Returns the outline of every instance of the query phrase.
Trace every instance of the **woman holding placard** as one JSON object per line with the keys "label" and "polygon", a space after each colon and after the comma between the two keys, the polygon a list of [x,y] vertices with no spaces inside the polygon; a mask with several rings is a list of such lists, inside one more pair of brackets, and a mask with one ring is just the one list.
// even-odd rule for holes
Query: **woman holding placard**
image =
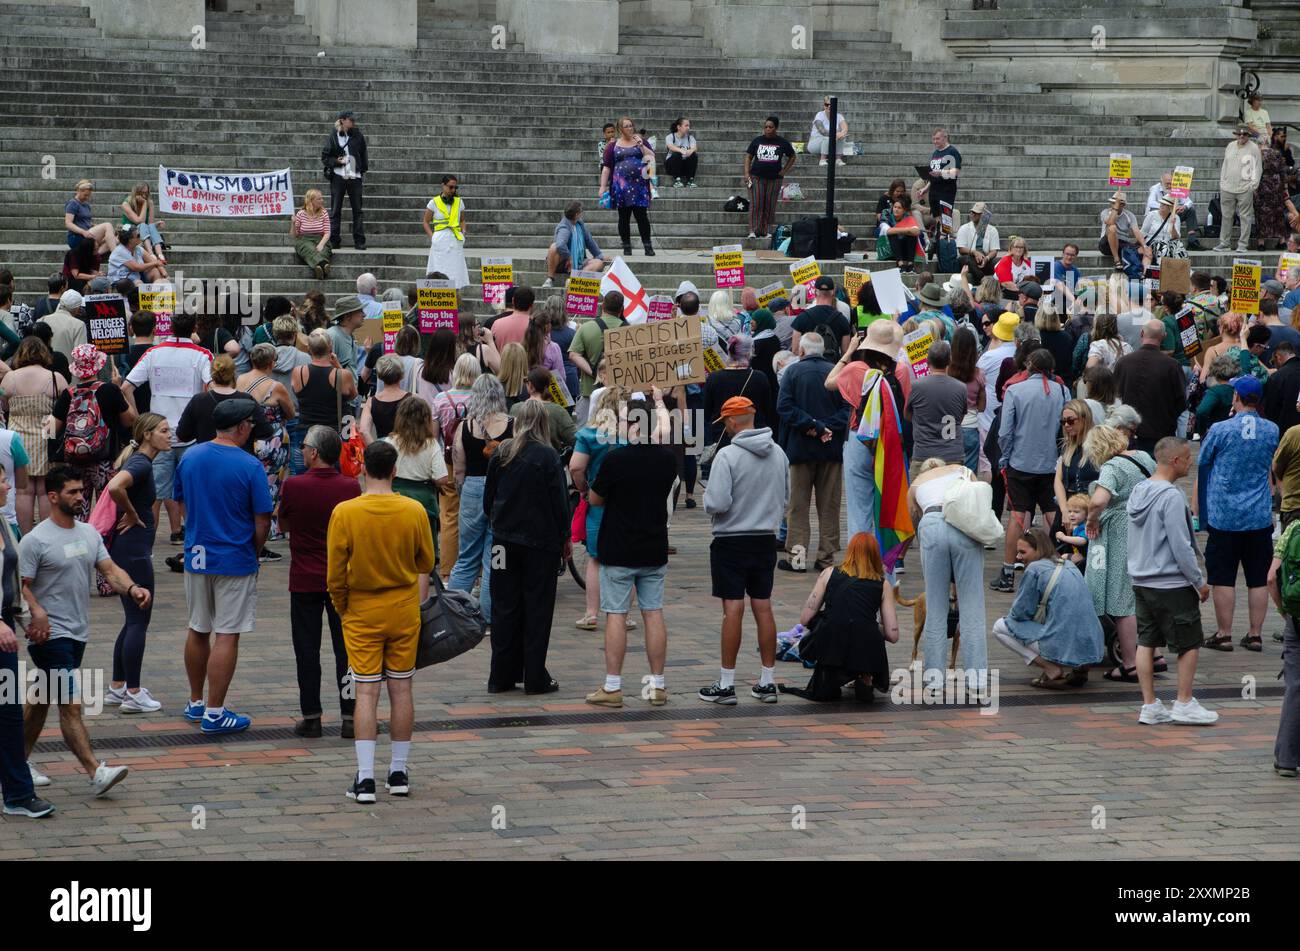
{"label": "woman holding placard", "polygon": [[330,230],[329,219],[320,190],[313,188],[304,192],[303,207],[292,216],[291,233],[297,257],[312,269],[318,280],[325,280],[330,274],[332,251],[329,241]]}
{"label": "woman holding placard", "polygon": [[431,242],[425,273],[442,272],[459,289],[469,286],[469,278],[463,250],[465,238],[464,227],[463,200],[458,195],[458,179],[453,175],[444,175],[441,180],[442,188],[440,194],[429,201],[423,216],[423,227]]}

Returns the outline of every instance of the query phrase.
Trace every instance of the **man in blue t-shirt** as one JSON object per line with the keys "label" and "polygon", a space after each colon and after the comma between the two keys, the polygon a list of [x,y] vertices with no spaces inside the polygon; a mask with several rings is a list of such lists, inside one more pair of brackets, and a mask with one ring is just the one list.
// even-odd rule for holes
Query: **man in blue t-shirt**
{"label": "man in blue t-shirt", "polygon": [[[250,727],[251,718],[225,710],[225,698],[237,663],[239,635],[254,631],[257,591],[258,556],[270,531],[272,502],[263,465],[243,448],[252,434],[258,405],[250,399],[228,399],[218,403],[213,413],[216,439],[190,448],[180,462],[175,489],[176,501],[186,504],[185,545],[185,588],[189,617],[185,662],[191,690],[184,717],[201,725],[202,732],[216,734],[239,732]],[[208,686],[208,703],[202,700],[205,681]]]}

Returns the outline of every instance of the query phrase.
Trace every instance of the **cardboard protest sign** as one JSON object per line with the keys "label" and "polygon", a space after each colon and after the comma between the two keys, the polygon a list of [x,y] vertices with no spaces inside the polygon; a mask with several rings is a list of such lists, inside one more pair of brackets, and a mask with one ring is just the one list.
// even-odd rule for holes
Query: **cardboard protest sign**
{"label": "cardboard protest sign", "polygon": [[765,286],[758,291],[757,296],[758,302],[760,307],[767,307],[776,299],[787,296],[783,284],[779,281]]}
{"label": "cardboard protest sign", "polygon": [[452,281],[420,279],[417,283],[418,328],[421,334],[431,334],[442,328],[458,331],[458,292]]}
{"label": "cardboard protest sign", "polygon": [[155,335],[161,337],[171,336],[171,318],[176,308],[176,294],[174,285],[163,283],[139,285],[139,310],[153,312],[156,318]]}
{"label": "cardboard protest sign", "polygon": [[860,290],[863,285],[870,282],[871,278],[870,272],[865,269],[846,267],[843,276],[843,283],[848,301],[851,306],[856,306]]}
{"label": "cardboard protest sign", "polygon": [[673,319],[617,327],[604,331],[604,358],[609,386],[623,386],[632,391],[649,391],[654,385],[664,389],[681,384],[702,383],[706,378],[700,323],[696,317],[678,317]]}
{"label": "cardboard protest sign", "polygon": [[127,301],[118,294],[91,295],[84,298],[85,315],[89,323],[89,341],[100,351],[111,355],[125,353],[127,349]]}
{"label": "cardboard protest sign", "polygon": [[1109,185],[1126,187],[1131,185],[1132,161],[1131,153],[1111,153],[1109,165]]}
{"label": "cardboard protest sign", "polygon": [[583,317],[596,317],[599,311],[601,275],[584,272],[570,277],[566,282],[565,314]]}
{"label": "cardboard protest sign", "polygon": [[666,295],[655,295],[648,300],[648,319],[652,321],[672,318],[675,306],[673,299]]}
{"label": "cardboard protest sign", "polygon": [[381,315],[381,324],[383,336],[383,352],[387,354],[394,353],[396,337],[404,324],[404,313],[399,303],[386,303]]}
{"label": "cardboard protest sign", "polygon": [[1176,199],[1182,200],[1189,196],[1194,172],[1193,166],[1179,166],[1175,168],[1172,174],[1169,194]]}
{"label": "cardboard protest sign", "polygon": [[1261,261],[1234,258],[1230,296],[1230,310],[1242,314],[1258,314],[1261,283]]}
{"label": "cardboard protest sign", "polygon": [[789,268],[795,285],[807,285],[810,294],[812,290],[812,284],[821,274],[818,263],[812,255],[789,264]]}
{"label": "cardboard protest sign", "polygon": [[744,286],[744,267],[742,246],[738,244],[713,247],[713,263],[716,287],[721,289]]}
{"label": "cardboard protest sign", "polygon": [[481,269],[482,299],[484,303],[497,307],[503,306],[506,290],[514,284],[512,258],[482,258]]}
{"label": "cardboard protest sign", "polygon": [[1190,259],[1166,258],[1160,260],[1160,291],[1173,291],[1183,294],[1191,294],[1190,269]]}
{"label": "cardboard protest sign", "polygon": [[928,376],[928,352],[934,341],[933,335],[927,329],[920,329],[906,335],[902,340],[915,376],[919,377]]}
{"label": "cardboard protest sign", "polygon": [[159,215],[174,215],[231,218],[241,218],[292,215],[295,210],[290,168],[275,171],[247,173],[216,173],[181,171],[159,165],[157,198]]}

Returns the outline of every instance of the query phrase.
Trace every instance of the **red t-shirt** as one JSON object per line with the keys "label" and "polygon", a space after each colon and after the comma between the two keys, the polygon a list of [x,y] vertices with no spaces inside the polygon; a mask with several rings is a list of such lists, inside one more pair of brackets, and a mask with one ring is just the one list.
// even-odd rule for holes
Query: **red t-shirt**
{"label": "red t-shirt", "polygon": [[497,319],[491,324],[491,330],[498,351],[503,351],[506,345],[512,342],[522,344],[531,318],[527,313],[513,312]]}
{"label": "red t-shirt", "polygon": [[995,275],[1001,283],[1014,283],[1018,284],[1024,279],[1034,277],[1035,273],[1032,260],[1026,256],[1018,266],[1013,260],[1012,256],[1008,253],[999,260],[995,267]]}
{"label": "red t-shirt", "polygon": [[287,480],[282,487],[279,515],[281,529],[290,536],[289,593],[325,593],[328,561],[327,536],[330,519],[335,507],[341,502],[361,495],[357,479],[345,476],[331,468],[314,468]]}

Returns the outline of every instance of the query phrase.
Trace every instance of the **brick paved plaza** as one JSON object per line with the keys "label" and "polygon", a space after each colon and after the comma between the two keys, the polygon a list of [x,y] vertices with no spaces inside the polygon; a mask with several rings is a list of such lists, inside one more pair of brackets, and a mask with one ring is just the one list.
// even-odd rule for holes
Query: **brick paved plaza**
{"label": "brick paved plaza", "polygon": [[[55,782],[45,793],[60,811],[48,821],[0,820],[0,859],[29,858],[582,858],[1204,858],[1300,858],[1300,785],[1276,777],[1270,767],[1280,694],[1276,615],[1264,627],[1264,654],[1202,652],[1196,695],[1223,714],[1213,727],[1139,726],[1137,686],[1105,683],[1096,670],[1086,688],[1065,693],[1032,689],[1025,668],[990,637],[990,664],[1000,668],[1001,705],[993,717],[971,708],[897,706],[881,695],[873,706],[815,704],[786,695],[775,708],[750,699],[745,689],[737,708],[708,707],[693,696],[717,674],[719,609],[708,593],[708,517],[701,508],[676,514],[671,536],[680,553],[670,561],[668,707],[653,709],[630,689],[623,711],[600,711],[581,702],[603,676],[602,635],[574,630],[583,595],[568,576],[561,579],[549,664],[562,690],[546,697],[486,694],[488,644],[417,678],[411,798],[360,806],[342,796],[355,766],[353,745],[337,737],[337,714],[326,707],[326,738],[302,741],[288,732],[298,712],[289,630],[286,564],[262,567],[258,633],[245,639],[230,704],[255,719],[248,734],[206,742],[179,715],[187,693],[181,654],[185,623],[181,577],[162,569],[146,660],[145,683],[165,705],[164,713],[133,718],[109,708],[90,723],[99,756],[131,765],[130,777],[107,798],[93,801],[52,720],[34,758]],[[106,666],[121,615],[117,599],[96,599],[86,667]],[[775,599],[779,629],[791,627],[814,576],[778,573]],[[901,641],[890,649],[891,666],[903,667],[911,657],[912,611],[900,608]],[[737,685],[756,683],[759,665],[748,620]],[[636,631],[624,673],[630,686],[646,672]],[[901,582],[906,596],[920,591],[919,559],[914,555]],[[795,664],[778,665],[780,681],[802,684],[808,673]],[[1010,596],[988,593],[989,623],[1005,611]],[[1240,700],[1245,677],[1255,678],[1257,699]],[[387,765],[387,738],[381,735],[376,764]],[[1174,677],[1165,674],[1159,692],[1170,700]],[[1244,621],[1244,590],[1239,597],[1238,636]]]}

